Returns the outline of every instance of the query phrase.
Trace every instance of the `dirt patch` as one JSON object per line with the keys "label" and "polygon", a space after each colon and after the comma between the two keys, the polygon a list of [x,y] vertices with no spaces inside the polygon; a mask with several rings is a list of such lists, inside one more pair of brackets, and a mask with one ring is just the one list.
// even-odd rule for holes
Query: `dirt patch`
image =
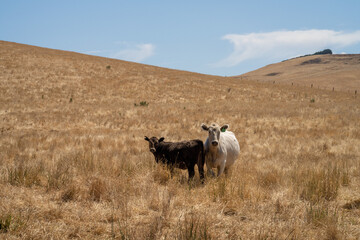
{"label": "dirt patch", "polygon": [[317,64],[322,63],[322,62],[321,58],[314,58],[316,59],[311,59],[303,62],[299,65],[315,64]]}
{"label": "dirt patch", "polygon": [[275,76],[281,74],[280,72],[275,72],[267,74],[264,76]]}

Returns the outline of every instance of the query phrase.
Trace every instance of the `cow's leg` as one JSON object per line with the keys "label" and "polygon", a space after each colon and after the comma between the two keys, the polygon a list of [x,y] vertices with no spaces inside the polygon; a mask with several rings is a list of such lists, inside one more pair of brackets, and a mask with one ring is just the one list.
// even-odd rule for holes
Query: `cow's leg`
{"label": "cow's leg", "polygon": [[207,169],[207,175],[212,176],[210,177],[215,177],[215,173],[213,171],[209,166]]}
{"label": "cow's leg", "polygon": [[204,183],[204,170],[203,166],[199,166],[199,163],[198,165],[198,169],[201,182]]}
{"label": "cow's leg", "polygon": [[219,165],[218,168],[218,172],[217,176],[219,177],[224,171],[226,163],[226,159],[225,161],[221,161],[220,167]]}
{"label": "cow's leg", "polygon": [[194,165],[190,166],[188,166],[189,181],[193,178],[195,174]]}
{"label": "cow's leg", "polygon": [[197,158],[197,162],[198,170],[201,182],[202,183],[204,183],[204,169],[205,161],[205,157],[203,153],[203,149],[202,151],[200,151]]}
{"label": "cow's leg", "polygon": [[171,164],[168,166],[170,171],[171,177],[172,178],[173,178],[174,172],[174,166]]}
{"label": "cow's leg", "polygon": [[231,167],[229,166],[227,167],[225,167],[224,172],[225,175],[227,176],[231,176]]}
{"label": "cow's leg", "polygon": [[213,171],[211,166],[212,166],[209,160],[207,159],[206,158],[207,173],[208,176],[215,177],[215,175]]}

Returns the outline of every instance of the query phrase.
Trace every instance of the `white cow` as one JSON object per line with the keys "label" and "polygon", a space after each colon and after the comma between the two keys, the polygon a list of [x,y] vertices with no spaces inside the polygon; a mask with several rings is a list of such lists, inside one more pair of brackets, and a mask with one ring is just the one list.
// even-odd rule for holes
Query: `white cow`
{"label": "white cow", "polygon": [[204,124],[201,125],[202,129],[208,132],[208,137],[205,142],[205,156],[208,174],[215,175],[211,168],[217,168],[218,170],[217,176],[220,176],[225,170],[225,175],[229,169],[234,163],[238,157],[240,152],[240,147],[238,142],[233,132],[227,131],[226,130],[230,125],[226,124],[221,127],[217,124],[213,123],[209,127]]}

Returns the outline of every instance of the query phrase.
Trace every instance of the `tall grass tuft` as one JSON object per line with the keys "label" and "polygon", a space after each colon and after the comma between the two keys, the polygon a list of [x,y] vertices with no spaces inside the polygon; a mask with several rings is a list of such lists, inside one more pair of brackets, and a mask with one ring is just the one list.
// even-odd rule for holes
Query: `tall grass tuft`
{"label": "tall grass tuft", "polygon": [[18,161],[17,161],[11,166],[7,167],[7,180],[11,185],[22,186],[30,187],[34,185],[39,185],[40,183],[40,178],[43,172],[43,168],[41,164],[35,165],[36,164],[31,165],[26,163],[22,160]]}
{"label": "tall grass tuft", "polygon": [[211,181],[211,189],[210,194],[214,202],[219,201],[226,201],[227,195],[227,179],[224,177],[222,177],[215,180]]}
{"label": "tall grass tuft", "polygon": [[19,231],[26,227],[26,224],[28,220],[29,216],[25,217],[27,216],[20,214],[20,215],[12,213],[13,212],[1,212],[0,215],[0,239],[2,234],[4,234]]}
{"label": "tall grass tuft", "polygon": [[332,225],[336,225],[336,224],[338,220],[338,211],[335,209],[331,209],[328,204],[324,203],[313,204],[311,203],[306,207],[305,212],[305,218],[307,222],[307,223],[312,224],[317,227],[322,227]]}
{"label": "tall grass tuft", "polygon": [[47,190],[55,189],[59,189],[63,187],[64,186],[68,185],[72,182],[73,176],[71,170],[71,166],[66,159],[60,159],[55,165],[48,169],[47,174]]}
{"label": "tall grass tuft", "polygon": [[209,227],[207,223],[206,219],[202,219],[192,212],[192,213],[185,215],[184,221],[180,222],[179,222],[177,230],[178,232],[176,238],[176,239],[181,240],[208,240],[213,239],[213,238],[209,230]]}
{"label": "tall grass tuft", "polygon": [[11,214],[8,214],[4,216],[0,216],[0,233],[5,233],[9,231],[11,222],[12,221],[12,217]]}
{"label": "tall grass tuft", "polygon": [[107,194],[108,190],[108,188],[106,184],[102,179],[95,177],[94,178],[90,180],[89,192],[89,196],[91,200],[98,202],[105,198]]}
{"label": "tall grass tuft", "polygon": [[299,184],[300,186],[299,190],[300,198],[308,201],[312,203],[317,203],[323,201],[330,201],[335,200],[338,194],[339,187],[343,184],[348,184],[348,175],[346,169],[342,168],[335,164],[331,164],[325,168],[317,168],[314,170],[307,170],[300,173],[297,177],[296,184]]}

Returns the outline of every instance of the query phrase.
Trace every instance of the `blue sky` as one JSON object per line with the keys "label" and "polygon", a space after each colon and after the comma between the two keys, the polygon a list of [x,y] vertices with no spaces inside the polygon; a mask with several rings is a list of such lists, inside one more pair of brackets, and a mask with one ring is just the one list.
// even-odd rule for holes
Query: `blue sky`
{"label": "blue sky", "polygon": [[15,42],[126,60],[163,67],[224,76],[238,75],[284,59],[311,53],[328,48],[332,49],[334,53],[360,53],[360,0],[344,0],[334,1],[330,0],[276,1],[255,0],[245,1],[186,1],[157,0],[149,1],[116,1],[104,0],[100,1],[68,0],[57,1],[47,0],[0,0],[0,40]]}

